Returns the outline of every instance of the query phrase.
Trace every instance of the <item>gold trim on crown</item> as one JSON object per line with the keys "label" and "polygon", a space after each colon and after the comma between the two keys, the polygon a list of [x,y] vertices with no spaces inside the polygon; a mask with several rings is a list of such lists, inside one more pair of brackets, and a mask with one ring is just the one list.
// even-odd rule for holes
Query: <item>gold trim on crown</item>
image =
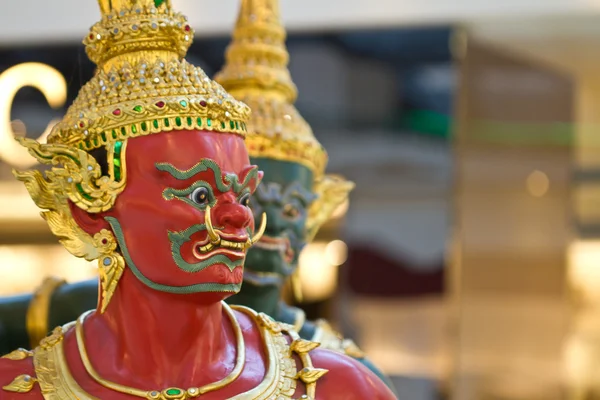
{"label": "gold trim on crown", "polygon": [[246,123],[250,112],[248,106],[234,99],[217,83],[209,79],[202,69],[196,67],[183,60],[173,58],[169,61],[157,60],[153,63],[142,60],[131,66],[127,61],[118,69],[114,67],[108,72],[98,69],[95,75],[81,90],[77,98],[61,122],[56,125],[48,138],[48,143],[59,143],[77,147],[86,150],[94,149],[118,140],[167,131],[187,129],[197,129],[233,133],[244,136],[247,131]]}

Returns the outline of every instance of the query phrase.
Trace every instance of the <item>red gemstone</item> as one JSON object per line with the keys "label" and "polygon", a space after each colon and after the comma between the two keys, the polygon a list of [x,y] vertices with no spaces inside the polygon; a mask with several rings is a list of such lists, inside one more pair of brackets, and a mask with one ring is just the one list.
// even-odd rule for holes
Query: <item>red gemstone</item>
{"label": "red gemstone", "polygon": [[189,32],[191,29],[192,28],[188,25],[187,25],[184,27],[185,31]]}
{"label": "red gemstone", "polygon": [[107,244],[108,242],[109,241],[105,238],[103,239],[102,240],[102,244]]}
{"label": "red gemstone", "polygon": [[200,102],[200,104],[202,107],[206,107],[207,105],[206,100],[205,102],[204,100]]}
{"label": "red gemstone", "polygon": [[156,106],[160,108],[163,108],[165,105],[166,104],[162,101],[160,101],[156,103]]}
{"label": "red gemstone", "polygon": [[90,34],[89,37],[90,40],[93,40],[94,39],[94,35],[92,34]]}
{"label": "red gemstone", "polygon": [[79,125],[79,127],[83,128],[84,127],[84,123],[82,122],[80,122]]}
{"label": "red gemstone", "polygon": [[121,114],[121,110],[120,109],[116,109],[113,111],[113,115],[118,116]]}

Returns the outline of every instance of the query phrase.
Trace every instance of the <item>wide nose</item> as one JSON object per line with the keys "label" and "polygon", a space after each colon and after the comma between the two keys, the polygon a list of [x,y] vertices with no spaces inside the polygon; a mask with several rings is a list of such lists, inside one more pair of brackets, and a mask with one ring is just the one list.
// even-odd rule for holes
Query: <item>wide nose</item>
{"label": "wide nose", "polygon": [[249,208],[240,204],[235,201],[223,203],[215,207],[214,214],[215,220],[214,222],[216,226],[222,227],[226,230],[239,230],[246,229],[251,223],[252,219],[252,215]]}

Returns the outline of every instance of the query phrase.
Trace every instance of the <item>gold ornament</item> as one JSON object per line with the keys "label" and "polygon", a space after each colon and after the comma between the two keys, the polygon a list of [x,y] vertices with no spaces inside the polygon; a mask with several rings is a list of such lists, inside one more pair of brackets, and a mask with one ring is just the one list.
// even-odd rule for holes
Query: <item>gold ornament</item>
{"label": "gold ornament", "polygon": [[[217,83],[209,79],[202,70],[183,60],[195,34],[182,15],[173,11],[170,0],[99,0],[102,17],[91,29],[84,42],[88,56],[98,67],[92,79],[84,85],[63,119],[52,130],[45,145],[24,137],[17,139],[38,161],[52,167],[44,175],[39,171],[12,171],[18,180],[23,181],[37,206],[44,210],[42,214],[53,232],[69,252],[88,261],[99,260],[102,289],[101,311],[105,310],[123,272],[124,262],[118,253],[108,248],[116,243],[111,233],[105,232],[93,237],[82,230],[72,218],[68,201],[91,214],[110,210],[127,183],[125,156],[128,139],[167,131],[190,130],[196,129],[237,134],[245,137],[247,130],[246,124],[250,111],[248,106],[234,99]],[[103,171],[91,152],[101,148],[106,151],[108,171]]]}
{"label": "gold ornament", "polygon": [[[232,306],[231,308],[247,315],[259,325],[263,342],[261,346],[265,349],[268,368],[262,382],[254,388],[246,392],[233,396],[229,400],[268,400],[272,399],[291,400],[295,392],[298,380],[306,379],[310,381],[307,385],[307,394],[299,397],[303,399],[313,399],[316,388],[316,380],[326,373],[313,367],[309,352],[319,345],[299,338],[289,325],[275,323],[271,318],[264,316],[260,316],[252,310],[242,306]],[[37,348],[34,352],[34,364],[37,378],[45,398],[53,400],[68,400],[75,399],[84,400],[93,398],[81,388],[70,373],[65,357],[63,346],[63,333],[74,327],[75,323],[71,323],[55,330],[51,340],[43,340],[44,345]],[[292,353],[297,353],[304,367],[299,374]],[[171,395],[170,399],[191,398],[199,396],[192,396],[186,391],[182,396]],[[292,338],[293,345],[288,342],[282,331],[287,332]]]}
{"label": "gold ornament", "polygon": [[29,357],[33,356],[33,354],[31,351],[21,348],[18,349],[13,351],[1,357],[3,358],[15,361],[23,360]]}
{"label": "gold ornament", "polygon": [[29,375],[24,374],[16,377],[11,383],[7,385],[2,387],[2,389],[9,392],[24,393],[31,391],[33,387],[37,380]]}
{"label": "gold ornament", "polygon": [[92,365],[86,350],[83,334],[83,321],[90,312],[84,314],[77,320],[75,329],[78,348],[86,372],[98,383],[111,390],[151,400],[166,400],[171,399],[184,400],[197,397],[206,393],[220,389],[226,386],[238,378],[244,367],[246,350],[242,330],[232,310],[226,303],[222,303],[225,311],[232,325],[237,343],[237,353],[235,366],[228,376],[216,382],[205,385],[201,387],[193,387],[186,390],[174,387],[161,390],[150,390],[146,391],[129,387],[109,381],[101,377]]}
{"label": "gold ornament", "polygon": [[51,298],[56,289],[66,283],[65,279],[51,276],[46,278],[34,293],[27,310],[26,319],[26,327],[30,342],[31,348],[35,348],[39,343],[48,333],[48,317]]}
{"label": "gold ornament", "polygon": [[111,231],[104,229],[94,235],[93,241],[100,254],[98,261],[98,266],[101,288],[101,297],[100,312],[103,313],[106,309],[116,289],[118,283],[125,269],[125,262],[122,256],[116,251],[117,243],[114,236]]}
{"label": "gold ornament", "polygon": [[315,184],[313,191],[317,194],[317,198],[310,206],[307,222],[308,233],[311,238],[339,205],[346,199],[354,184],[343,179],[325,174],[327,155],[325,150],[315,137],[311,128],[299,113],[294,105],[297,95],[297,90],[291,78],[288,68],[289,55],[285,45],[286,33],[281,21],[278,0],[242,0],[241,8],[233,34],[233,40],[227,50],[225,67],[214,77],[232,95],[250,106],[252,113],[250,123],[252,133],[246,137],[246,144],[251,157],[266,158],[297,163],[305,166],[313,172]]}

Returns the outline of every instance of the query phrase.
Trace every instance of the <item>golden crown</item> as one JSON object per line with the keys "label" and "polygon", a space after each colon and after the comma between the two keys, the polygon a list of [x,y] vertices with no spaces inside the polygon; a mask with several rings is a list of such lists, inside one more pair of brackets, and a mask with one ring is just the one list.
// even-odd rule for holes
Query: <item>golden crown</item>
{"label": "golden crown", "polygon": [[338,206],[346,200],[355,184],[340,177],[324,173],[328,158],[325,150],[315,137],[310,126],[302,117],[294,105],[297,95],[297,89],[293,82],[288,69],[289,55],[285,45],[286,33],[281,20],[278,0],[242,0],[239,14],[233,34],[233,38],[226,55],[226,64],[223,69],[215,78],[219,82],[234,96],[250,106],[252,113],[250,121],[251,131],[245,139],[249,154],[253,157],[261,157],[298,163],[311,169],[314,174],[313,192],[317,194],[317,198],[310,207],[306,224],[307,239],[311,240],[323,223],[327,221]]}
{"label": "golden crown", "polygon": [[249,108],[229,95],[219,84],[209,79],[202,70],[183,60],[194,34],[185,17],[171,9],[169,0],[99,0],[103,18],[92,27],[90,33],[84,40],[87,54],[99,67],[94,76],[82,89],[62,121],[55,126],[48,139],[48,143],[60,143],[86,150],[90,150],[127,138],[173,130],[198,129],[234,133],[244,136],[247,131],[246,123],[249,116]]}
{"label": "golden crown", "polygon": [[281,21],[278,0],[242,0],[242,4],[233,34],[232,42],[227,50],[226,63],[222,71],[214,78],[225,87],[233,96],[249,105],[252,110],[252,117],[250,123],[253,134],[247,135],[246,144],[250,155],[254,157],[263,157],[295,162],[305,165],[313,171],[317,179],[324,174],[327,161],[327,153],[315,137],[311,128],[294,106],[298,91],[292,80],[288,69],[289,55],[285,45],[286,33]]}

